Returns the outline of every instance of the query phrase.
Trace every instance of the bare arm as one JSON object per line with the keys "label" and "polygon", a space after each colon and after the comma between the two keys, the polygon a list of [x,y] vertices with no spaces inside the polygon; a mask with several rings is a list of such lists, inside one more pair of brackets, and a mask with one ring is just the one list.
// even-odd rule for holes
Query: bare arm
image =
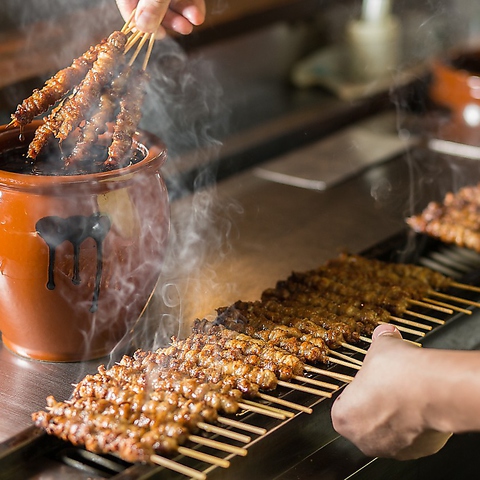
{"label": "bare arm", "polygon": [[332,420],[335,429],[355,444],[368,456],[391,457],[402,460],[417,458],[435,453],[444,446],[451,433],[460,433],[470,431],[480,431],[480,352],[440,350],[417,347],[400,340],[401,336],[392,326],[384,325],[376,329],[373,342],[367,355],[363,367],[354,380],[337,399],[332,408]]}
{"label": "bare arm", "polygon": [[152,33],[156,33],[157,38],[163,38],[166,33],[165,29],[169,29],[181,34],[187,35],[191,33],[194,26],[199,25],[205,21],[205,0],[116,0],[119,9],[126,22],[129,19],[132,12],[136,7],[135,22],[137,28],[142,31]]}

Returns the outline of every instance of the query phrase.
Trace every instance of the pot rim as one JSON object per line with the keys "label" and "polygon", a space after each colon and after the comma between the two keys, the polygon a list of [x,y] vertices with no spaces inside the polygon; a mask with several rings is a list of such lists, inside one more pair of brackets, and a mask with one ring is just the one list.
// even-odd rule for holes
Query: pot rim
{"label": "pot rim", "polygon": [[[166,147],[162,141],[155,135],[149,132],[141,131],[137,131],[133,139],[134,143],[144,156],[140,161],[125,167],[99,172],[81,174],[63,175],[41,175],[11,172],[0,169],[0,186],[7,188],[42,188],[66,186],[81,185],[96,183],[102,183],[110,181],[121,181],[123,177],[126,181],[133,174],[139,170],[146,169],[154,169],[157,173],[165,162],[167,155]],[[0,142],[5,135],[19,137],[21,133],[20,127],[13,127],[6,125],[0,125]],[[42,120],[35,120],[25,127],[23,131],[31,131],[41,124]]]}
{"label": "pot rim", "polygon": [[433,57],[430,64],[435,68],[450,72],[462,81],[464,81],[471,77],[480,77],[480,70],[472,70],[465,67],[455,66],[454,63],[459,57],[471,55],[475,55],[480,59],[480,45],[471,45],[467,44],[465,45],[459,45],[450,49],[446,52]]}

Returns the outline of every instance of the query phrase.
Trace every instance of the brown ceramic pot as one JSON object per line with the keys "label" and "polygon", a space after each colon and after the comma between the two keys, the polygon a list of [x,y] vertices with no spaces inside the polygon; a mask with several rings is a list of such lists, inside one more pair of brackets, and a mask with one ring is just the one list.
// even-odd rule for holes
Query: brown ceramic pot
{"label": "brown ceramic pot", "polygon": [[[138,162],[122,169],[92,174],[56,176],[13,173],[0,169],[0,327],[4,344],[19,355],[46,361],[77,361],[101,357],[109,353],[129,332],[141,314],[156,284],[165,250],[170,221],[167,190],[159,169],[166,159],[166,151],[160,142],[147,145],[140,136],[136,143],[143,158]],[[19,130],[2,127],[0,131],[0,153],[20,146]],[[33,137],[34,124],[25,130],[26,141]]]}
{"label": "brown ceramic pot", "polygon": [[452,51],[446,56],[434,60],[432,67],[432,80],[429,93],[432,100],[437,104],[450,110],[453,122],[462,125],[476,127],[480,124],[480,50],[464,48]]}

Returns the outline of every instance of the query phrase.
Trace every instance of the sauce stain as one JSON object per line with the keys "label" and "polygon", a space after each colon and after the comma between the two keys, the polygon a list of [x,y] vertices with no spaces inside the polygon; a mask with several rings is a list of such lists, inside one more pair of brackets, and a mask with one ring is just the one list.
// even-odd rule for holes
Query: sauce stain
{"label": "sauce stain", "polygon": [[72,243],[74,254],[74,261],[72,282],[75,286],[81,284],[79,259],[80,253],[80,247],[83,241],[89,237],[93,239],[96,245],[97,256],[96,261],[96,272],[94,293],[90,310],[92,313],[97,310],[101,279],[103,268],[103,242],[110,229],[111,225],[110,219],[105,215],[95,213],[88,217],[79,215],[66,218],[62,218],[57,216],[49,216],[41,218],[36,224],[36,230],[48,246],[49,252],[48,277],[47,286],[49,290],[55,289],[54,272],[56,252],[56,248],[65,241]]}

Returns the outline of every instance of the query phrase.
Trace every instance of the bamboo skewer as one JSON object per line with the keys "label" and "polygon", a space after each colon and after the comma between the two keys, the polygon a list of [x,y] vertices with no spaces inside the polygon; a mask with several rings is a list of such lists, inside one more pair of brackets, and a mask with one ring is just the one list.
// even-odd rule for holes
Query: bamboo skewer
{"label": "bamboo skewer", "polygon": [[139,40],[144,34],[140,31],[137,31],[128,39],[124,49],[124,54],[126,54]]}
{"label": "bamboo skewer", "polygon": [[249,403],[239,402],[238,404],[242,409],[267,416],[278,419],[283,420],[287,419],[285,415],[270,411],[269,409],[263,408],[263,405],[259,407],[259,404],[253,404],[254,402]]}
{"label": "bamboo skewer", "polygon": [[458,303],[466,304],[471,306],[480,307],[480,303],[459,297],[454,296],[435,291],[432,291],[428,293],[431,295],[438,296],[438,297],[454,301]]}
{"label": "bamboo skewer", "polygon": [[331,354],[337,356],[337,357],[354,363],[360,366],[363,366],[363,362],[359,360],[352,358],[348,356],[335,351],[332,351]]}
{"label": "bamboo skewer", "polygon": [[[199,422],[197,425],[198,427],[206,432],[220,435],[230,439],[238,441],[242,443],[248,443],[252,440],[249,436],[245,435],[213,425],[203,422]],[[217,421],[222,424],[224,420],[231,420],[223,417],[218,417]],[[240,423],[242,427],[246,424],[239,422],[235,423]],[[239,426],[235,425],[237,427]]]}
{"label": "bamboo skewer", "polygon": [[155,34],[151,33],[152,34],[136,31],[127,41],[124,50],[124,55],[128,53],[133,47],[138,42],[136,49],[128,63],[129,66],[132,66],[148,39],[148,44],[146,53],[142,65],[142,69],[146,70],[148,62],[150,58],[155,40]]}
{"label": "bamboo skewer", "polygon": [[328,356],[327,358],[329,362],[334,363],[341,365],[358,370],[361,368],[359,366],[352,363],[349,363],[339,359]]}
{"label": "bamboo skewer", "polygon": [[133,65],[133,64],[144,45],[147,40],[149,36],[148,34],[143,34],[143,35],[136,49],[129,62],[129,66]]}
{"label": "bamboo skewer", "polygon": [[174,461],[164,457],[157,455],[152,455],[150,458],[151,461],[157,465],[162,466],[168,469],[184,475],[190,478],[197,480],[206,480],[207,475],[192,468],[186,466]]}
{"label": "bamboo skewer", "polygon": [[125,28],[125,31],[124,29],[123,33],[128,34],[133,32],[134,34],[136,31],[136,29],[134,24],[132,22],[132,24]]}
{"label": "bamboo skewer", "polygon": [[[360,339],[363,341],[371,344],[372,343],[372,339],[368,338],[369,337],[360,336]],[[405,341],[409,343],[411,343],[415,345],[416,346],[421,347],[423,346],[419,343],[411,340],[406,339],[402,339]]]}
{"label": "bamboo skewer", "polygon": [[399,323],[400,323],[414,327],[420,328],[428,331],[432,330],[433,327],[431,325],[427,325],[417,322],[406,319],[399,317],[392,317],[392,321],[393,320]]}
{"label": "bamboo skewer", "polygon": [[[293,390],[307,391],[315,395],[322,396],[329,398],[331,397],[331,393],[320,390],[309,388],[306,390],[304,389],[308,387],[306,387],[293,383],[281,380],[278,380],[277,383],[278,385],[283,386],[289,388]],[[303,377],[301,377],[303,382]]]}
{"label": "bamboo skewer", "polygon": [[[421,336],[425,336],[425,333],[423,332],[398,325],[395,325],[396,328],[401,332],[409,333],[414,335]],[[377,323],[381,324],[385,324],[388,322],[384,322],[380,321]]]}
{"label": "bamboo skewer", "polygon": [[446,322],[445,321],[437,318],[408,310],[406,310],[405,313],[415,317],[439,324],[442,325]]}
{"label": "bamboo skewer", "polygon": [[460,307],[436,300],[428,298],[424,298],[422,299],[428,303],[436,304],[434,305],[446,306],[453,310],[453,311],[460,312],[469,315],[473,314],[471,310],[465,309]]}
{"label": "bamboo skewer", "polygon": [[260,394],[259,397],[267,401],[269,401],[273,403],[277,403],[286,407],[287,407],[306,413],[310,414],[314,411],[313,410],[312,408],[301,405],[282,399],[265,394]]}
{"label": "bamboo skewer", "polygon": [[[367,352],[367,351],[359,347],[349,344],[345,342],[341,342],[340,345],[345,348],[356,352],[361,353],[365,355]],[[332,351],[331,349],[330,352]]]}
{"label": "bamboo skewer", "polygon": [[315,389],[301,385],[295,384],[293,384],[279,380],[278,385],[308,393],[315,395],[324,397],[329,398],[331,398],[332,394],[331,392],[326,392]]}
{"label": "bamboo skewer", "polygon": [[136,12],[136,8],[134,8],[131,13],[129,18],[122,28],[121,31],[121,32],[126,33],[130,27],[132,29],[134,24],[132,22]]}
{"label": "bamboo skewer", "polygon": [[[244,431],[258,435],[264,435],[267,431],[265,428],[256,426],[228,418],[224,417],[217,418],[217,422],[234,428],[237,428]],[[247,444],[250,440],[242,442]],[[214,430],[211,431],[215,434]],[[230,433],[235,433],[234,431]]]}
{"label": "bamboo skewer", "polygon": [[[289,418],[293,417],[295,414],[289,411],[287,411],[271,406],[263,404],[261,404],[261,407],[269,411],[274,413],[278,413],[279,415],[283,415],[284,417]],[[257,403],[246,399],[242,402],[248,405],[256,406],[258,405]]]}
{"label": "bamboo skewer", "polygon": [[303,376],[294,376],[293,378],[301,382],[309,383],[313,385],[315,385],[319,387],[328,388],[335,390],[339,387],[336,385],[331,383],[325,382],[307,377]]}
{"label": "bamboo skewer", "polygon": [[206,446],[211,448],[238,455],[242,456],[246,456],[248,452],[245,448],[235,446],[214,440],[199,436],[195,435],[191,435],[187,438],[191,441],[200,445]]}
{"label": "bamboo skewer", "polygon": [[135,23],[133,20],[133,18],[136,12],[136,9],[134,9],[131,14],[129,19],[123,26],[120,31],[125,34],[128,34],[132,32],[135,28]]}
{"label": "bamboo skewer", "polygon": [[422,347],[422,344],[421,344],[417,342],[412,341],[407,339],[402,339],[405,341],[414,345],[418,347]]}
{"label": "bamboo skewer", "polygon": [[480,293],[480,286],[475,286],[473,285],[456,282],[452,282],[451,285],[451,287],[467,290],[468,290]]}
{"label": "bamboo skewer", "polygon": [[439,311],[445,313],[452,314],[453,310],[450,309],[445,307],[434,305],[432,305],[422,301],[411,299],[407,302],[410,303],[410,304],[420,306]]}
{"label": "bamboo skewer", "polygon": [[219,466],[223,468],[227,468],[230,466],[230,462],[227,460],[192,449],[186,447],[180,446],[177,450],[179,454],[205,462],[214,465]]}
{"label": "bamboo skewer", "polygon": [[142,67],[143,70],[146,70],[147,65],[150,58],[154,43],[155,39],[155,34],[152,33],[150,36],[149,43],[147,49],[147,50],[144,61]]}
{"label": "bamboo skewer", "polygon": [[347,382],[351,382],[352,381],[354,377],[340,373],[331,371],[329,370],[325,370],[307,365],[305,365],[304,368],[305,371],[318,374],[327,376],[343,381]]}

